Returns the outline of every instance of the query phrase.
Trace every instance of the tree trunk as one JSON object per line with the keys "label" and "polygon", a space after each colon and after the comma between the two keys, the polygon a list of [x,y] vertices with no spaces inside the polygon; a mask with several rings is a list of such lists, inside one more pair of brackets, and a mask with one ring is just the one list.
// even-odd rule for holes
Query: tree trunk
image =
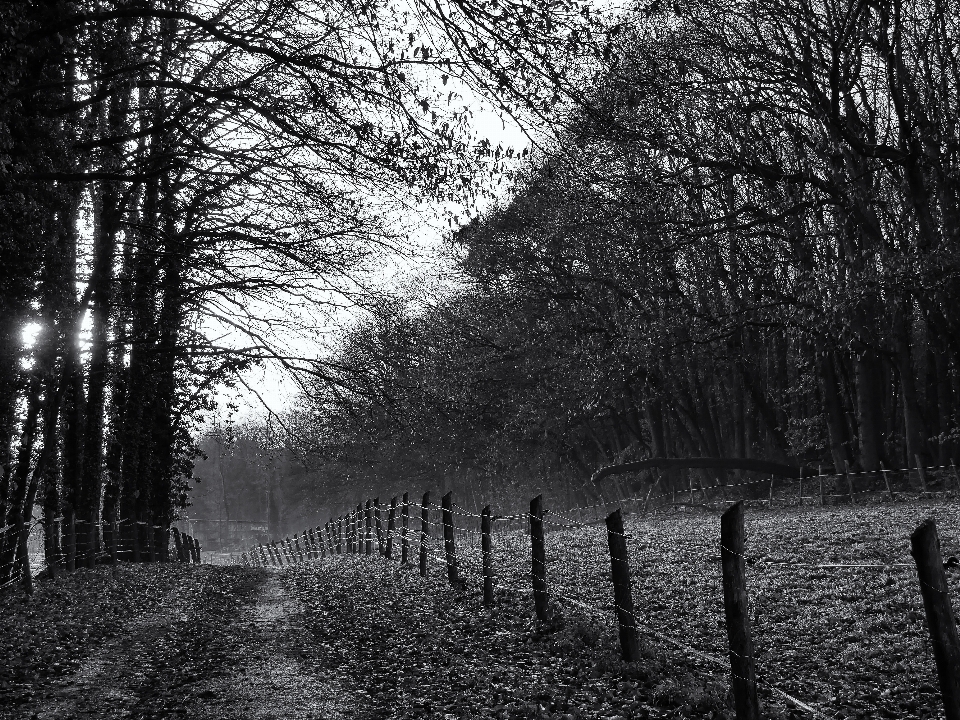
{"label": "tree trunk", "polygon": [[904,301],[899,313],[899,321],[895,323],[894,333],[895,337],[896,367],[900,384],[904,426],[904,433],[908,463],[908,467],[915,464],[915,459],[918,455],[922,460],[926,459],[925,435],[916,381],[910,332],[911,323],[906,314],[910,312],[910,303]]}
{"label": "tree trunk", "polygon": [[864,349],[855,360],[855,370],[857,397],[857,420],[859,431],[859,439],[861,467],[867,471],[878,471],[884,458],[882,443],[883,421],[881,412],[879,379],[880,367],[880,360],[872,350]]}
{"label": "tree trunk", "polygon": [[842,405],[839,385],[834,365],[833,353],[822,349],[818,354],[820,382],[830,450],[834,466],[837,472],[842,471],[852,459],[850,452],[846,421]]}

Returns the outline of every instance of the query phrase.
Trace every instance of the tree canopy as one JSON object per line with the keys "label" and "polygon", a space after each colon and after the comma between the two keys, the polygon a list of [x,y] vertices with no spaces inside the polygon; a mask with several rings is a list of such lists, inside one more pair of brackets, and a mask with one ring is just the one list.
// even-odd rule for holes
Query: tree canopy
{"label": "tree canopy", "polygon": [[569,94],[551,143],[541,146],[510,199],[458,231],[452,240],[464,278],[462,291],[430,308],[378,316],[359,326],[338,355],[352,393],[317,394],[320,415],[336,417],[337,435],[320,435],[320,446],[363,445],[369,473],[388,457],[443,459],[447,467],[468,467],[493,482],[562,476],[582,480],[604,464],[655,457],[751,458],[866,470],[949,464],[957,446],[957,294],[958,128],[957,12],[947,4],[896,0],[874,3],[733,0],[716,4],[644,4],[607,25],[581,92]]}

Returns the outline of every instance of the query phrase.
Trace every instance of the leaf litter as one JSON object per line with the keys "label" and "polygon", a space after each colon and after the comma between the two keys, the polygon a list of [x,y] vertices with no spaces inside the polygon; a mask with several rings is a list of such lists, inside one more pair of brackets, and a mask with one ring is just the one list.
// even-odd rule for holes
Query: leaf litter
{"label": "leaf litter", "polygon": [[[633,665],[620,662],[613,612],[605,529],[548,514],[547,551],[553,622],[535,623],[529,592],[529,541],[520,531],[495,532],[496,604],[488,609],[480,603],[479,547],[465,542],[458,547],[464,581],[457,589],[447,584],[436,544],[431,548],[429,578],[382,558],[346,555],[278,570],[182,565],[126,565],[80,572],[39,584],[34,598],[0,595],[0,643],[9,662],[0,666],[0,716],[32,718],[112,717],[285,718],[444,718],[604,718],[732,718],[718,546],[719,515],[702,509],[626,518],[635,607],[641,629],[642,659]],[[909,553],[909,534],[926,516],[936,515],[945,557],[960,552],[960,509],[954,504],[920,502],[829,508],[798,508],[746,513],[746,549],[751,615],[765,718],[811,717],[769,690],[773,685],[834,718],[940,718],[942,712],[923,609]],[[955,595],[960,578],[954,569],[947,574]],[[830,564],[876,565],[868,568],[825,568]]]}

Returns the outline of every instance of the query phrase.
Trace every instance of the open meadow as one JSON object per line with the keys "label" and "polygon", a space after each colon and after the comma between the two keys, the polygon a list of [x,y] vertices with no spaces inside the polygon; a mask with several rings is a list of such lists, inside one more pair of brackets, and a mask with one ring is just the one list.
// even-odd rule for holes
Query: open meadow
{"label": "open meadow", "polygon": [[[828,717],[942,717],[938,686],[915,568],[909,550],[909,534],[925,517],[936,517],[944,558],[960,553],[960,506],[951,500],[746,510],[746,560],[760,697],[771,714],[812,715],[782,695],[786,693]],[[625,520],[635,605],[643,652],[656,672],[646,673],[646,704],[671,706],[688,717],[727,713],[729,677],[719,549],[719,512],[685,507]],[[616,631],[606,530],[602,524],[584,524],[570,516],[546,515],[547,584],[570,651],[584,639],[606,649],[605,668],[615,676],[618,672]],[[530,539],[520,530],[494,533],[494,550],[499,598],[519,597],[518,607],[529,608]],[[628,716],[640,706],[631,693],[588,693],[568,706],[601,718],[607,710]],[[460,532],[458,549],[466,595],[480,593],[480,551],[473,532]],[[441,543],[432,537],[431,572],[435,577],[443,573]],[[960,573],[951,567],[947,579],[956,590]],[[326,559],[320,568],[343,562],[338,558]],[[418,577],[406,592],[417,592]],[[379,564],[378,558],[359,561]]]}

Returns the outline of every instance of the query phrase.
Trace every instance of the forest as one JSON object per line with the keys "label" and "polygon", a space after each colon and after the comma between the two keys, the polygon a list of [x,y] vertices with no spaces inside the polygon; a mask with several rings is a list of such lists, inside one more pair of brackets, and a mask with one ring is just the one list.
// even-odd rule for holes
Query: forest
{"label": "forest", "polygon": [[549,147],[520,172],[512,198],[460,228],[448,240],[463,278],[457,291],[426,306],[416,299],[378,308],[343,339],[337,350],[338,386],[315,383],[309,396],[316,422],[305,421],[308,450],[343,461],[374,490],[416,477],[464,490],[480,482],[488,499],[510,483],[540,490],[583,486],[601,466],[651,457],[767,458],[838,472],[947,465],[957,454],[957,338],[960,63],[957,9],[940,3],[765,1],[646,6],[640,22],[611,26],[606,67],[563,118]]}
{"label": "forest", "polygon": [[[91,565],[107,533],[122,533],[133,559],[147,559],[193,495],[200,503],[215,470],[241,455],[273,458],[276,498],[256,489],[234,519],[264,519],[271,511],[328,514],[400,485],[478,488],[488,498],[535,486],[578,493],[598,466],[648,457],[764,458],[842,470],[948,464],[958,447],[958,234],[960,226],[960,11],[942,0],[742,0],[608,5],[460,0],[409,3],[293,0],[192,5],[178,0],[94,3],[59,1],[7,4],[0,12],[0,323],[0,507],[5,515],[0,567],[10,574],[34,518],[44,527],[48,557],[58,557],[64,520],[76,522],[78,555]],[[446,204],[451,229],[443,242],[456,278],[442,289],[373,288],[365,273],[406,252],[394,223],[425,201]],[[243,383],[249,368],[265,365],[295,374],[302,395],[268,425],[212,429],[207,421],[218,386]],[[471,131],[471,102],[486,97],[529,132],[530,151],[501,146]],[[278,340],[294,332],[318,336],[343,307],[355,318],[309,357]],[[242,464],[223,482],[240,482],[259,461]]]}

